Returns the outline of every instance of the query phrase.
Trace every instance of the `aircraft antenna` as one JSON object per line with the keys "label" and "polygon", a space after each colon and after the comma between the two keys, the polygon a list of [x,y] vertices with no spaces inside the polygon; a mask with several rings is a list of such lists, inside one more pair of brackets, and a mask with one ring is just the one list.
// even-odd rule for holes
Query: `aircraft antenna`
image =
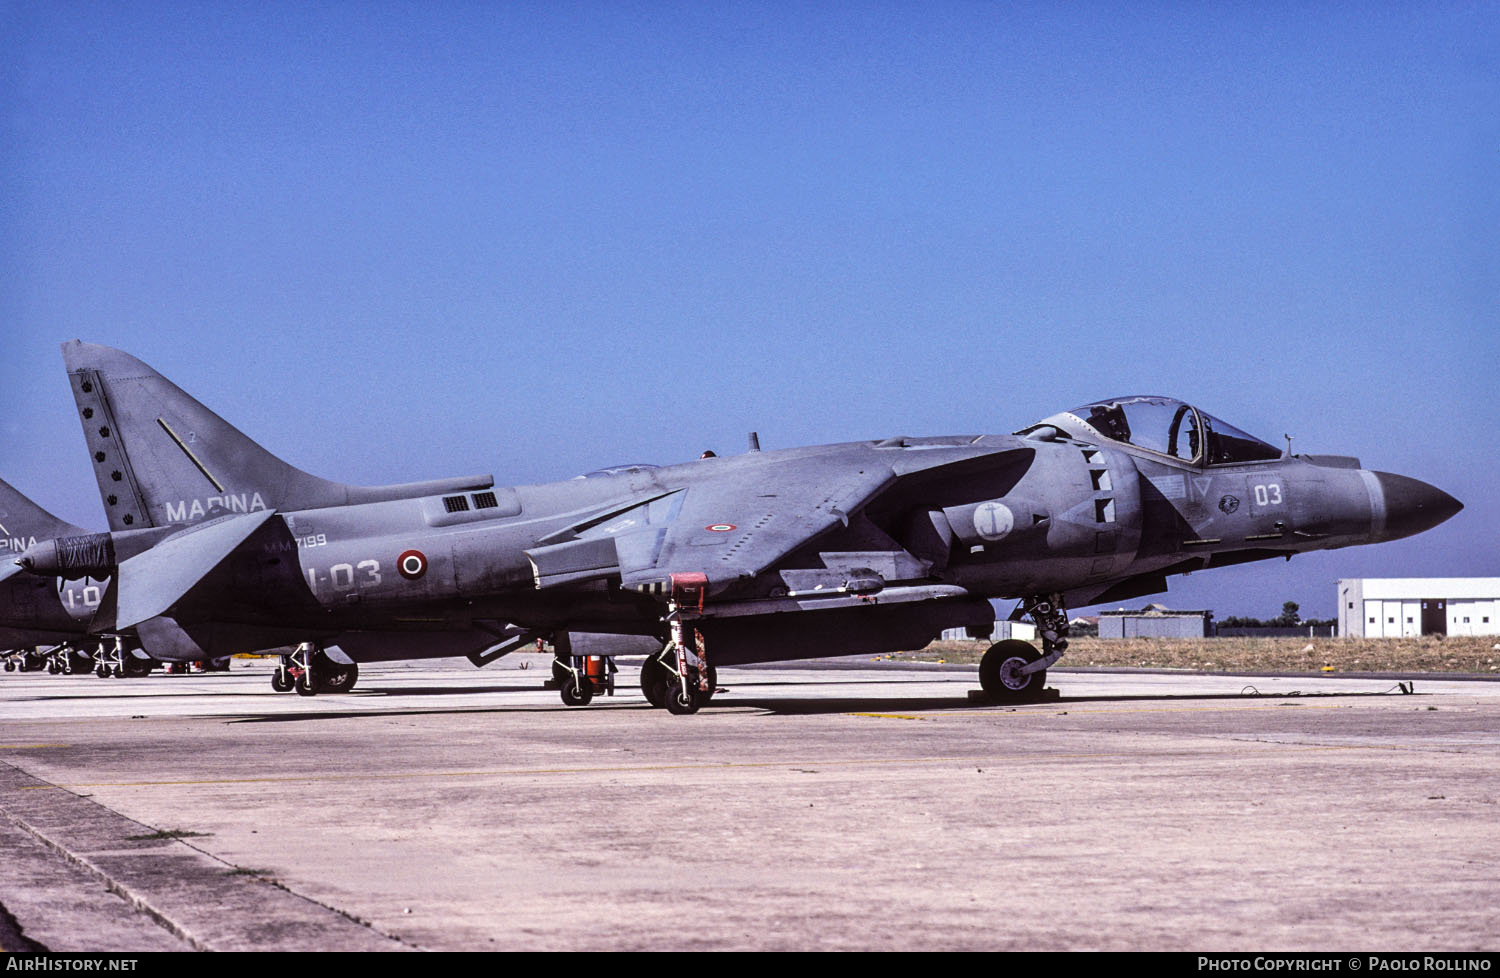
{"label": "aircraft antenna", "polygon": [[757,452],[761,451],[760,445],[757,432],[753,431],[748,434],[748,450],[751,452]]}

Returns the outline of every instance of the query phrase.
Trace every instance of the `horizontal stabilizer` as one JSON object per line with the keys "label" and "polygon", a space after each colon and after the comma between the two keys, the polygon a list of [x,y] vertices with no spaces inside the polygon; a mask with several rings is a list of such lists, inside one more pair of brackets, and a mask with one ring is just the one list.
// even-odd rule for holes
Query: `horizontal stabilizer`
{"label": "horizontal stabilizer", "polygon": [[212,644],[202,636],[190,634],[175,619],[163,616],[135,623],[137,636],[151,657],[168,662],[178,662],[204,660],[213,657],[208,647]]}
{"label": "horizontal stabilizer", "polygon": [[117,574],[118,590],[116,628],[127,628],[160,615],[181,599],[275,513],[268,510],[231,516],[193,525],[167,537],[149,549],[120,563]]}

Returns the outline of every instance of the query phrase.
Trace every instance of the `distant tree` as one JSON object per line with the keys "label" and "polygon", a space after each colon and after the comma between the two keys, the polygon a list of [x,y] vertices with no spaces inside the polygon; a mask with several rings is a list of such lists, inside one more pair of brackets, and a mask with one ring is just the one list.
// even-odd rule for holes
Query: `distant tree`
{"label": "distant tree", "polygon": [[1275,624],[1282,627],[1294,627],[1300,623],[1299,608],[1298,602],[1288,601],[1283,604],[1282,614],[1276,619]]}

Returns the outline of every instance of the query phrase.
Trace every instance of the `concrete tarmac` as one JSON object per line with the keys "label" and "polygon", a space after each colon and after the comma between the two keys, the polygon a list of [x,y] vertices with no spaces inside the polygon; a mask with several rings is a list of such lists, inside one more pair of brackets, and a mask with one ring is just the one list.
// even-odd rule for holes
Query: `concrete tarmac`
{"label": "concrete tarmac", "polygon": [[972,703],[972,670],[845,659],[837,669],[780,666],[721,670],[725,693],[692,718],[648,708],[627,667],[617,696],[574,710],[540,687],[548,660],[528,653],[477,671],[463,660],[365,666],[354,693],[303,697],[270,690],[270,662],[236,661],[231,673],[124,680],[0,673],[0,947],[63,950],[225,949],[356,950],[1034,949],[1412,951],[1495,950],[1500,940],[1500,683],[1417,678],[1409,696],[1392,679],[1051,672],[1061,700],[1011,709]]}

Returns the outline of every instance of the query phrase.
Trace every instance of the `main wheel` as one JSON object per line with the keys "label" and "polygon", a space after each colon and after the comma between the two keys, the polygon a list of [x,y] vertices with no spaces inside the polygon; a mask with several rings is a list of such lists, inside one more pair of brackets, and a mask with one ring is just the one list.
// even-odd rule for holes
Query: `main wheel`
{"label": "main wheel", "polygon": [[341,693],[351,691],[358,679],[358,663],[352,663],[346,666],[329,660],[323,660],[319,664],[317,688],[319,692]]}
{"label": "main wheel", "polygon": [[571,674],[564,679],[560,690],[562,700],[566,706],[587,706],[591,701],[594,694],[591,680],[584,679],[581,685]]}
{"label": "main wheel", "polygon": [[312,696],[316,694],[317,690],[310,681],[308,673],[304,672],[296,678],[295,689],[298,695],[307,696]]}
{"label": "main wheel", "polygon": [[1017,640],[1007,640],[992,645],[982,658],[979,669],[980,685],[992,702],[1010,703],[1031,702],[1039,699],[1046,680],[1046,669],[1023,675],[1021,669],[1043,656],[1029,643]]}
{"label": "main wheel", "polygon": [[284,670],[279,667],[272,672],[271,684],[274,691],[284,693],[292,690],[294,686],[294,681],[290,675]]}
{"label": "main wheel", "polygon": [[677,675],[665,665],[656,654],[647,657],[642,667],[640,684],[643,693],[650,704],[654,707],[661,708],[666,706],[670,684],[677,681]]}

